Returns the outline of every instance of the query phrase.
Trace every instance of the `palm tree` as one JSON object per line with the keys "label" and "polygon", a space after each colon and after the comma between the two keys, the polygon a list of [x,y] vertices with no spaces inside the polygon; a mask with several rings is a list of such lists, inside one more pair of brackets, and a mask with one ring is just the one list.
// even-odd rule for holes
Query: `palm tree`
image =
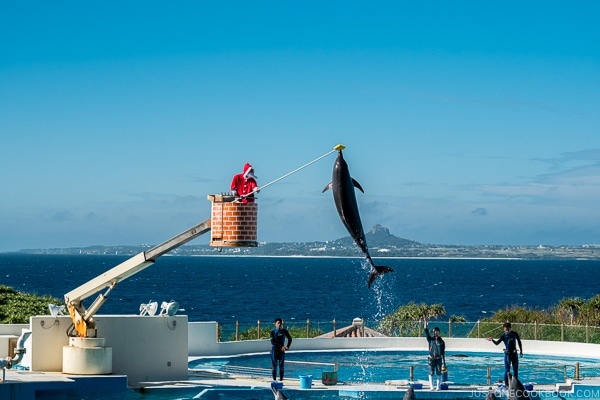
{"label": "palm tree", "polygon": [[592,326],[600,326],[600,294],[595,296],[590,299],[583,305],[581,310],[583,315],[585,313],[585,323]]}
{"label": "palm tree", "polygon": [[569,318],[569,324],[572,325],[574,324],[575,318],[585,304],[585,302],[582,298],[576,297],[571,297],[569,298],[565,298],[561,300],[556,307],[555,310],[558,315],[560,320],[564,322],[564,318],[565,316]]}
{"label": "palm tree", "polygon": [[445,315],[445,307],[441,304],[436,304],[428,305],[424,303],[416,304],[414,301],[400,307],[393,313],[385,316],[381,321],[377,329],[381,332],[387,335],[406,336],[415,336],[419,334],[420,322],[425,318],[429,319]]}

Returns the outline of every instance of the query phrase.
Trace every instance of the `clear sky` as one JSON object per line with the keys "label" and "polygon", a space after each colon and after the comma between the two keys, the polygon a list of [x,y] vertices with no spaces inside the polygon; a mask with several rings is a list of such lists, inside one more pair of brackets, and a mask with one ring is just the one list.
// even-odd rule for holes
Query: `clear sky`
{"label": "clear sky", "polygon": [[[397,236],[430,244],[584,244],[600,242],[600,4],[594,1],[475,1],[301,1],[227,1],[0,2],[0,252],[34,248],[160,243],[210,217],[209,194],[228,192],[231,179],[248,162],[252,163],[262,186],[343,144],[352,175],[366,191],[356,193],[365,231],[380,223]],[[336,212],[330,191],[320,192],[331,179],[333,154],[265,188],[259,195],[258,241],[323,241],[348,236]],[[208,234],[191,243],[209,243]]]}

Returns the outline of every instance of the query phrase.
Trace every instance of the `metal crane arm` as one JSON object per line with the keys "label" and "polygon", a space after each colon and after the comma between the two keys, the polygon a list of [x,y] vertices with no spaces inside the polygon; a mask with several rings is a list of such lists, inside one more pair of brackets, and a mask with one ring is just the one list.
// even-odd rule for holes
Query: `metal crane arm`
{"label": "metal crane arm", "polygon": [[[79,337],[96,337],[96,327],[93,317],[106,300],[111,290],[121,281],[126,279],[153,264],[157,258],[207,232],[211,229],[211,220],[210,218],[149,250],[136,255],[64,295],[64,300],[72,320],[75,331]],[[106,288],[106,292],[100,293],[87,310],[82,303],[83,300]]]}

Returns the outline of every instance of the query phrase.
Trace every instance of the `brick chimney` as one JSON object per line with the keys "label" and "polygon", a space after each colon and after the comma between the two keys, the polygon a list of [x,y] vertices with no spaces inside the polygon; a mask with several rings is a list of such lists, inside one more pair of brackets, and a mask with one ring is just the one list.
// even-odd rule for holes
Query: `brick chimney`
{"label": "brick chimney", "polygon": [[212,202],[211,223],[211,237],[210,246],[219,247],[257,247],[257,224],[258,206],[256,202],[240,203],[235,201],[236,198],[232,195],[217,194],[206,196]]}

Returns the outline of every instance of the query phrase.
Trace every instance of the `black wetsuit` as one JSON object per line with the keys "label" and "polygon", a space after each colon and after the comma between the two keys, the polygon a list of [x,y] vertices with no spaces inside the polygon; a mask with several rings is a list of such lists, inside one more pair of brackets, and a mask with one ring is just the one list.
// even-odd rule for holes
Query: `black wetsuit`
{"label": "black wetsuit", "polygon": [[522,355],[522,346],[520,338],[517,332],[512,331],[508,331],[503,333],[498,340],[492,339],[493,343],[496,345],[503,343],[505,344],[504,355],[505,374],[504,375],[505,384],[509,387],[508,375],[510,372],[511,363],[513,368],[513,376],[518,379],[518,360],[517,343]]}
{"label": "black wetsuit", "polygon": [[275,329],[271,331],[271,352],[272,370],[272,374],[273,380],[276,380],[277,367],[279,367],[279,374],[280,380],[283,380],[284,374],[284,369],[285,353],[282,349],[285,344],[285,340],[287,337],[287,346],[284,346],[289,348],[292,342],[292,338],[288,331],[284,327],[279,329]]}
{"label": "black wetsuit", "polygon": [[435,336],[430,336],[428,328],[425,328],[425,334],[428,342],[429,348],[429,355],[428,359],[429,371],[429,375],[433,375],[435,371],[436,375],[441,375],[441,368],[444,363],[445,365],[445,343],[441,337],[434,335]]}

